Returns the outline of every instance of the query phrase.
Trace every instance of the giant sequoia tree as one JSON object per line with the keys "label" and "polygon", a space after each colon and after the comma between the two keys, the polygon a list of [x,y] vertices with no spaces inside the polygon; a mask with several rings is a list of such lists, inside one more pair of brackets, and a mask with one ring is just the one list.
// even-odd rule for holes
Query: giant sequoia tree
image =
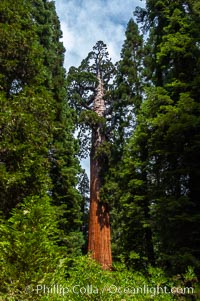
{"label": "giant sequoia tree", "polygon": [[[0,115],[0,203],[1,219],[0,234],[1,238],[0,247],[0,263],[1,295],[3,299],[7,299],[11,294],[16,300],[29,298],[25,291],[25,287],[34,283],[48,282],[61,273],[56,268],[60,266],[61,250],[57,243],[61,240],[61,234],[58,229],[57,215],[59,206],[65,202],[65,225],[67,220],[67,227],[62,227],[65,231],[65,240],[69,246],[69,232],[79,230],[80,226],[79,199],[76,192],[76,174],[78,166],[75,154],[76,149],[73,134],[72,116],[66,100],[65,75],[63,64],[64,47],[60,41],[61,33],[53,1],[39,0],[16,0],[12,1],[6,0],[0,1],[0,37],[1,41],[0,50]],[[78,238],[73,232],[73,240]]]}
{"label": "giant sequoia tree", "polygon": [[53,108],[55,103],[50,90],[48,91],[45,86],[45,81],[47,70],[44,64],[44,49],[39,40],[37,33],[37,25],[33,23],[31,3],[24,4],[22,1],[13,1],[12,5],[8,5],[8,1],[1,1],[0,8],[1,43],[0,50],[1,67],[0,84],[1,110],[0,138],[1,142],[0,150],[1,166],[0,187],[1,208],[6,216],[9,214],[11,209],[21,202],[25,198],[30,195],[40,195],[44,191],[49,189],[50,181],[46,171],[48,168],[48,145],[52,138],[52,122],[54,118],[54,112]]}
{"label": "giant sequoia tree", "polygon": [[79,168],[78,161],[75,157],[77,147],[73,135],[73,124],[71,111],[67,103],[66,95],[65,72],[63,67],[64,53],[64,48],[60,40],[62,35],[58,18],[55,11],[55,4],[51,1],[33,1],[20,1],[13,1],[12,6],[8,5],[9,1],[1,1],[0,8],[1,41],[0,50],[1,67],[0,84],[2,117],[1,122],[1,177],[0,182],[1,208],[6,215],[7,213],[29,195],[40,195],[42,190],[47,192],[51,195],[55,205],[61,206],[64,214],[61,224],[64,231],[64,239],[67,244],[66,233],[80,231],[80,198],[75,188],[77,183],[76,174]]}
{"label": "giant sequoia tree", "polygon": [[108,136],[111,110],[112,110],[109,97],[106,97],[106,92],[109,91],[109,83],[113,76],[114,67],[109,58],[106,46],[101,40],[94,47],[92,52],[90,52],[85,60],[83,60],[79,68],[70,67],[68,78],[68,83],[69,95],[72,106],[76,108],[80,114],[80,120],[84,126],[84,130],[86,129],[85,124],[90,128],[87,129],[91,131],[90,164],[91,173],[90,190],[90,207],[89,230],[89,237],[88,250],[92,252],[92,256],[106,269],[111,267],[112,263],[110,240],[110,221],[109,206],[107,202],[101,200],[100,190],[103,182],[103,175],[105,171],[108,158],[108,154],[106,152],[108,149],[108,144],[107,140]]}

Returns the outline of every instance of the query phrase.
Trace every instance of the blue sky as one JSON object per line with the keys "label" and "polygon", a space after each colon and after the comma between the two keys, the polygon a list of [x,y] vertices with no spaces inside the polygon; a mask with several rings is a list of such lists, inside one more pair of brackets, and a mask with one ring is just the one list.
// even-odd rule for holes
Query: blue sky
{"label": "blue sky", "polygon": [[[133,17],[133,12],[137,6],[145,7],[145,0],[55,0],[56,10],[59,17],[63,34],[63,42],[66,50],[65,57],[65,67],[67,71],[70,66],[74,66],[78,67],[82,61],[92,49],[96,42],[100,40],[104,41],[107,45],[110,56],[113,62],[119,61],[122,44],[125,38],[125,29],[130,18]],[[81,160],[81,164],[89,176],[89,159]]]}
{"label": "blue sky", "polygon": [[71,66],[78,66],[83,58],[84,59],[98,40],[103,40],[107,45],[110,56],[115,63],[119,58],[121,49],[125,36],[125,32],[126,26],[130,18],[133,17],[133,12],[136,6],[145,6],[145,0],[56,0],[55,2],[57,11],[61,24],[61,28],[63,32],[63,41],[66,49],[65,62],[65,66],[67,70]]}

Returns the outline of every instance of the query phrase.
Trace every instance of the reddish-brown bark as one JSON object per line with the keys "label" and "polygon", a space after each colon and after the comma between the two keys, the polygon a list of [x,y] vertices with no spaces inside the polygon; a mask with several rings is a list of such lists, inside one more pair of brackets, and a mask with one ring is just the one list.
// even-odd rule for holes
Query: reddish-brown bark
{"label": "reddish-brown bark", "polygon": [[[89,237],[88,250],[96,261],[100,263],[103,269],[110,269],[112,265],[111,245],[110,228],[110,218],[109,209],[106,203],[101,202],[100,198],[101,178],[101,164],[100,160],[97,155],[97,149],[102,143],[105,139],[101,127],[101,123],[92,131],[92,147],[90,161],[91,176],[90,183],[90,205],[89,228]],[[97,90],[97,94],[94,101],[93,105],[93,109],[99,116],[103,116],[105,111],[105,105],[103,97],[104,96],[103,87],[103,83],[98,75],[99,84]]]}

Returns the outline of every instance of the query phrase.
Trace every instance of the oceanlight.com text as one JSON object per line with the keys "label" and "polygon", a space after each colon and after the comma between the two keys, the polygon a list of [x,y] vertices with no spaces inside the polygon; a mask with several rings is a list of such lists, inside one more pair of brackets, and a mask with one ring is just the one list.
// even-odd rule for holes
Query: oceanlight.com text
{"label": "oceanlight.com text", "polygon": [[115,285],[107,285],[102,288],[99,288],[89,284],[85,286],[82,286],[78,284],[71,287],[65,287],[61,285],[57,284],[51,285],[39,284],[34,287],[27,287],[25,292],[31,293],[47,295],[56,295],[65,296],[71,294],[80,295],[105,294],[105,293],[113,295],[141,295],[143,294],[153,296],[161,294],[185,295],[195,295],[194,287],[174,287],[170,288],[166,286],[161,287],[161,286],[152,287],[145,285],[138,287],[119,287]]}

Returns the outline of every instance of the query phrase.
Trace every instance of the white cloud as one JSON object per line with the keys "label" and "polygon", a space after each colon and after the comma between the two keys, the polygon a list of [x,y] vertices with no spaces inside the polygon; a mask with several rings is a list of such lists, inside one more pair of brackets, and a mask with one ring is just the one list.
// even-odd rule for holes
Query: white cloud
{"label": "white cloud", "polygon": [[61,28],[63,32],[63,42],[66,49],[66,53],[65,66],[67,70],[71,65],[78,66],[83,58],[84,59],[98,40],[102,40],[107,44],[110,55],[113,61],[118,60],[124,39],[124,34],[127,23],[130,18],[133,17],[133,12],[136,6],[144,6],[144,0],[97,0],[56,0],[56,9],[61,22]]}

